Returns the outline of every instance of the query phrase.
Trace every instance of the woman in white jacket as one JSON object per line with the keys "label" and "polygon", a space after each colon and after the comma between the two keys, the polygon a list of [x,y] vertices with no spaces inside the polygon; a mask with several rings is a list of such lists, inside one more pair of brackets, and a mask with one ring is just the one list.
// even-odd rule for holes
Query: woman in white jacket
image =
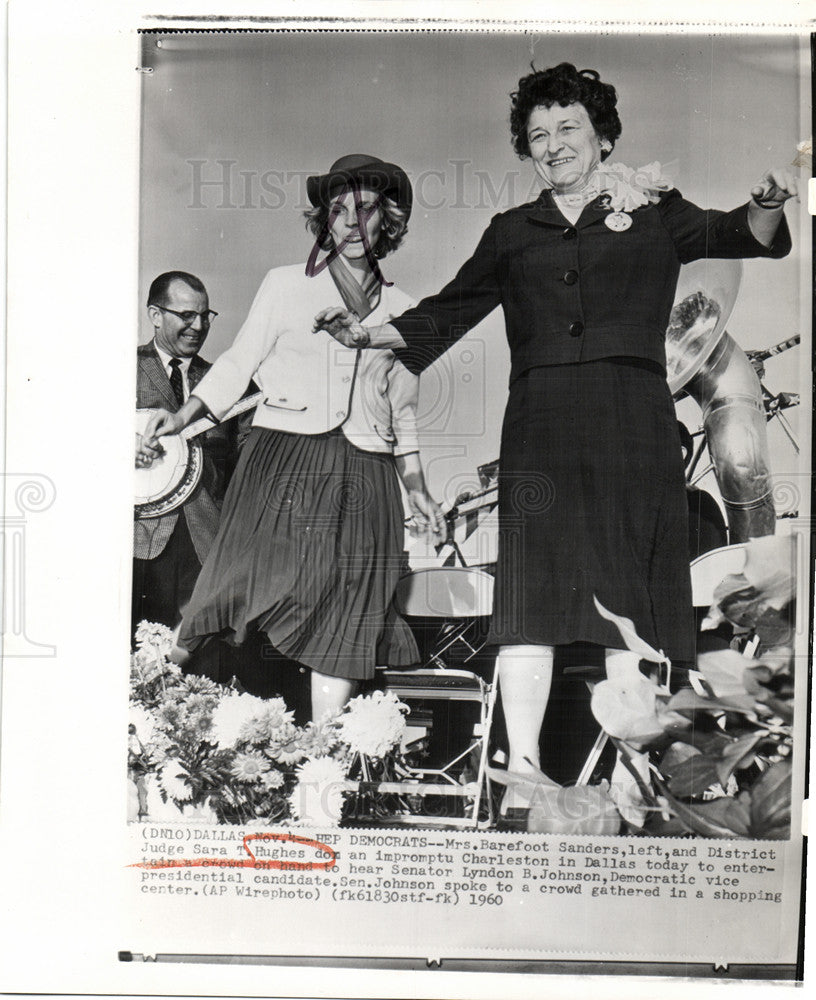
{"label": "woman in white jacket", "polygon": [[218,536],[204,564],[180,628],[178,645],[192,653],[211,636],[240,643],[250,629],[260,629],[284,655],[311,668],[312,718],[342,708],[361,680],[373,677],[375,665],[407,666],[419,659],[410,629],[393,608],[394,589],[402,570],[404,514],[396,473],[402,478],[416,525],[439,532],[444,519],[427,490],[419,457],[416,429],[417,381],[390,352],[361,351],[343,346],[326,333],[311,333],[315,304],[333,301],[378,325],[402,313],[409,304],[408,297],[383,280],[377,261],[400,245],[411,210],[411,184],[400,167],[358,153],[339,159],[326,175],[310,177],[306,185],[313,207],[306,222],[318,240],[308,263],[272,269],[266,276],[238,335],[177,413],[159,412],[146,430],[142,451],[147,459],[161,452],[158,437],[179,432],[204,412],[220,420],[253,379],[264,393],[225,500]]}

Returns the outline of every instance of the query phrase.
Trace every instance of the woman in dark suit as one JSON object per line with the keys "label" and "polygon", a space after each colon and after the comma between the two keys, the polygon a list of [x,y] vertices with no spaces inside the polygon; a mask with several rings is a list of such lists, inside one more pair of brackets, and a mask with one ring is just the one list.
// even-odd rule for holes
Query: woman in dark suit
{"label": "woman in dark suit", "polygon": [[[658,163],[635,172],[621,164],[604,164],[621,132],[615,89],[593,72],[565,64],[524,76],[512,97],[511,128],[516,154],[531,159],[544,188],[537,200],[495,216],[472,255],[448,286],[383,327],[364,327],[343,310],[325,309],[315,321],[345,343],[393,348],[410,371],[421,372],[498,305],[503,307],[511,356],[510,393],[501,439],[499,502],[499,549],[492,637],[499,646],[499,676],[510,744],[509,770],[523,772],[538,764],[538,737],[551,686],[553,646],[583,641],[606,647],[608,676],[632,675],[638,658],[623,650],[618,630],[598,614],[593,599],[632,620],[641,637],[678,663],[695,661],[687,542],[687,513],[682,458],[673,403],[666,381],[665,335],[681,264],[704,257],[783,257],[791,245],[781,206],[796,193],[795,179],[783,170],[770,171],[752,190],[749,202],[728,213],[699,209],[662,179]],[[510,791],[504,804],[520,804]]]}

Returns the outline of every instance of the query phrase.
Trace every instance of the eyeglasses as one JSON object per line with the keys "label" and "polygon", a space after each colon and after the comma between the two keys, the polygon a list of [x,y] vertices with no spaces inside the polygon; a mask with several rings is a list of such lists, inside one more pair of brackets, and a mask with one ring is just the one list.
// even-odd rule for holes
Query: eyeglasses
{"label": "eyeglasses", "polygon": [[215,310],[207,310],[203,312],[199,312],[191,310],[181,311],[177,311],[160,305],[156,305],[159,309],[175,316],[183,322],[185,326],[191,326],[199,317],[203,326],[209,326],[218,314]]}

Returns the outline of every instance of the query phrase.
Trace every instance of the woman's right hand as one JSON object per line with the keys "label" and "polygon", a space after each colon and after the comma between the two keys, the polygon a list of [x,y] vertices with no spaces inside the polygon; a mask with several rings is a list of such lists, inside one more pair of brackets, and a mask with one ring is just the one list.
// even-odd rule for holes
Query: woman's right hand
{"label": "woman's right hand", "polygon": [[138,469],[145,469],[150,467],[155,459],[159,457],[163,454],[163,449],[146,446],[143,435],[136,432],[135,467]]}
{"label": "woman's right hand", "polygon": [[164,450],[158,441],[160,437],[179,433],[183,429],[184,424],[179,414],[162,409],[158,409],[150,416],[143,435],[137,435],[136,462],[136,468],[148,468],[154,460],[164,454]]}
{"label": "woman's right hand", "polygon": [[356,314],[341,307],[331,307],[321,311],[316,315],[313,326],[313,334],[323,329],[347,348],[363,348],[368,346],[370,342],[369,333],[359,320]]}

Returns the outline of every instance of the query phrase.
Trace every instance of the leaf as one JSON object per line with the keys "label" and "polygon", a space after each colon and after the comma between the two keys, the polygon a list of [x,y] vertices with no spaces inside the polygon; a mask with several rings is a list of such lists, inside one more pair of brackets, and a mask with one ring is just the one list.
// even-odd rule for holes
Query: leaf
{"label": "leaf", "polygon": [[663,654],[656,651],[642,639],[638,635],[631,619],[616,615],[604,607],[594,595],[593,597],[595,606],[602,617],[611,622],[617,627],[626,646],[629,650],[637,653],[643,659],[656,663],[666,662],[666,658]]}
{"label": "leaf", "polygon": [[718,781],[718,758],[703,754],[696,754],[676,767],[669,776],[668,786],[672,794],[684,798],[698,796]]}
{"label": "leaf", "polygon": [[747,661],[747,665],[743,674],[743,684],[747,693],[756,697],[768,689],[766,686],[773,676],[772,670],[767,665],[753,661]]}
{"label": "leaf", "polygon": [[697,659],[697,668],[711,688],[716,696],[725,698],[745,696],[746,692],[744,677],[746,669],[756,662],[746,658],[740,653],[732,649],[722,649],[700,654]]}
{"label": "leaf", "polygon": [[757,616],[754,625],[754,630],[761,640],[763,647],[770,649],[778,647],[787,647],[792,644],[794,633],[792,606],[788,606],[780,610],[772,607],[764,607]]}
{"label": "leaf", "polygon": [[791,629],[784,610],[794,600],[796,580],[795,571],[796,555],[794,536],[768,536],[751,540],[746,546],[746,560],[741,574],[727,576],[714,591],[714,603],[729,620],[740,626],[759,630],[760,622],[766,645],[778,645],[785,641]]}
{"label": "leaf", "polygon": [[761,595],[765,603],[778,610],[790,602],[795,594],[796,537],[792,535],[773,535],[752,539],[746,546],[746,560],[743,570],[744,577]]}
{"label": "leaf", "polygon": [[643,831],[647,836],[662,837],[672,837],[676,838],[688,833],[688,828],[678,817],[674,816],[667,820],[658,812],[651,814],[644,825]]}
{"label": "leaf", "polygon": [[621,816],[609,794],[608,786],[605,782],[598,786],[589,785],[548,788],[543,791],[539,790],[532,800],[526,828],[531,832],[571,834],[617,834],[620,828]]}
{"label": "leaf", "polygon": [[715,712],[735,712],[751,716],[756,716],[756,704],[754,699],[747,695],[725,699],[721,698],[707,698],[699,695],[689,688],[684,688],[672,696],[667,705],[669,710],[681,713],[693,713],[698,711]]}
{"label": "leaf", "polygon": [[674,741],[667,749],[661,758],[659,768],[661,773],[670,777],[679,766],[693,756],[699,755],[701,751],[688,742]]}
{"label": "leaf", "polygon": [[[689,745],[704,753],[716,752],[723,746],[729,743],[730,739],[713,721],[713,717],[698,716],[693,727],[684,731],[677,731],[673,733],[675,740]],[[711,724],[711,728],[703,728],[700,722],[707,722]]]}
{"label": "leaf", "polygon": [[751,827],[753,835],[759,838],[785,839],[774,835],[782,830],[789,831],[791,816],[791,764],[789,760],[771,765],[753,786],[751,797]]}
{"label": "leaf", "polygon": [[685,804],[674,797],[663,787],[663,793],[678,818],[682,820],[690,831],[705,837],[734,839],[734,837],[745,838],[749,837],[749,810],[745,793],[738,798],[725,797],[705,803]]}
{"label": "leaf", "polygon": [[661,736],[665,728],[657,716],[657,688],[641,675],[627,680],[606,680],[595,685],[591,698],[591,709],[601,728],[611,736],[631,743],[646,744]]}
{"label": "leaf", "polygon": [[790,700],[781,700],[768,693],[757,699],[774,715],[789,723],[793,721],[793,706]]}
{"label": "leaf", "polygon": [[755,732],[742,737],[722,749],[717,767],[717,780],[724,786],[732,773],[740,767],[746,766],[754,757],[753,749],[763,736],[763,732]]}

